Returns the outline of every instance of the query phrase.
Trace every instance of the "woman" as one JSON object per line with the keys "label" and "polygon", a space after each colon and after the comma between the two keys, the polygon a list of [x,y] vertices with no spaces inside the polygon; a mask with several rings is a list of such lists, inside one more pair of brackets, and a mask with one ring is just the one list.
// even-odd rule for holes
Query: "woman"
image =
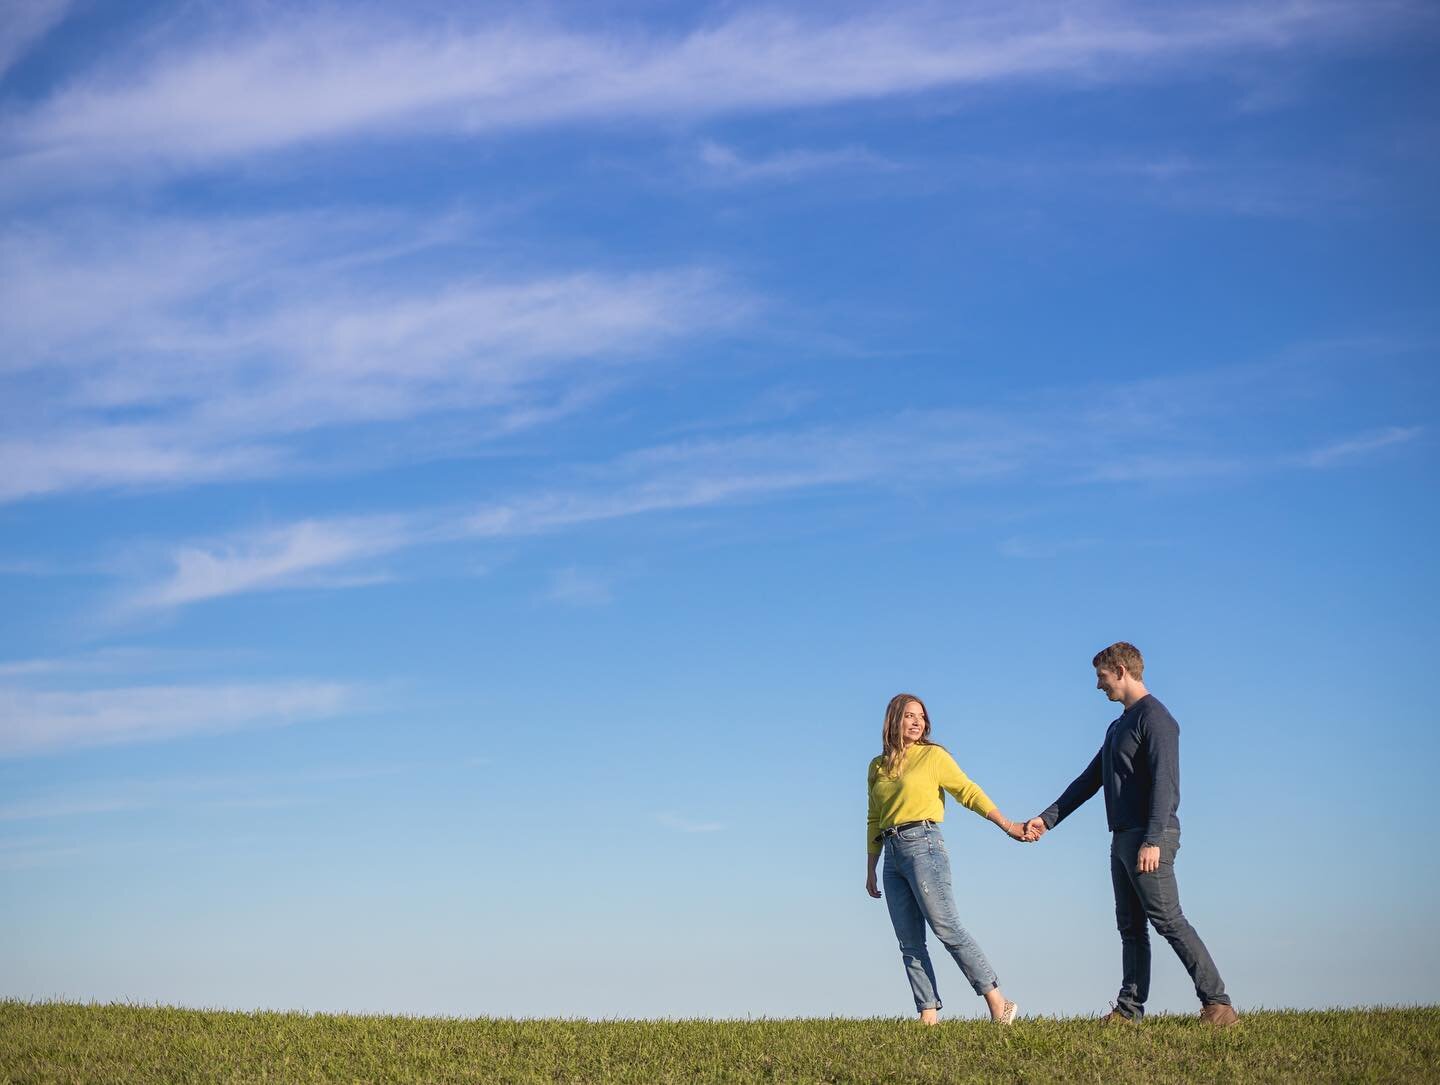
{"label": "woman", "polygon": [[1018,1014],[1017,1004],[1005,998],[986,956],[959,922],[954,903],[948,857],[939,824],[944,818],[943,792],[949,791],[962,805],[992,822],[1016,840],[1024,840],[1023,827],[1003,816],[979,786],[969,780],[946,749],[930,740],[931,723],[922,700],[903,692],[890,700],[884,721],[882,754],[869,764],[868,778],[867,859],[866,889],[872,898],[882,897],[875,878],[879,857],[883,850],[885,896],[921,1022],[936,1025],[941,1003],[926,943],[926,922],[949,951],[975,991],[985,999],[993,1021],[1010,1025]]}

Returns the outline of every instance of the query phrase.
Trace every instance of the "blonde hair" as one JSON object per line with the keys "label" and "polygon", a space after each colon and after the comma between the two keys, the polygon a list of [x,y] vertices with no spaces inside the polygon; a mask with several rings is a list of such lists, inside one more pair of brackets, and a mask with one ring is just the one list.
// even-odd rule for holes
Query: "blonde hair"
{"label": "blonde hair", "polygon": [[881,770],[885,776],[898,779],[903,775],[906,763],[906,749],[903,737],[903,718],[906,707],[912,702],[919,704],[924,722],[924,731],[914,745],[939,745],[930,740],[931,724],[925,704],[919,697],[908,693],[900,693],[893,697],[887,706],[882,731],[882,760]]}

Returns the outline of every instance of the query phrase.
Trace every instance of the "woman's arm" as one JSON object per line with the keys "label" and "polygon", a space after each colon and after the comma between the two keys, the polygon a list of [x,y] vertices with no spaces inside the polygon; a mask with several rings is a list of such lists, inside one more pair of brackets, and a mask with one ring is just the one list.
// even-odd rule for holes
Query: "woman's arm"
{"label": "woman's arm", "polygon": [[1024,826],[1005,817],[979,786],[969,779],[946,750],[938,750],[942,757],[937,758],[940,785],[967,808],[995,824],[1015,840],[1024,841]]}
{"label": "woman's arm", "polygon": [[994,821],[995,806],[980,786],[971,780],[960,768],[948,751],[938,747],[932,747],[931,761],[940,787],[951,794],[960,804],[983,818]]}
{"label": "woman's arm", "polygon": [[866,889],[871,897],[877,898],[881,896],[876,880],[876,869],[880,854],[880,849],[876,838],[879,833],[880,814],[873,791],[879,763],[879,758],[871,761],[867,774],[867,819],[866,826],[867,868]]}
{"label": "woman's arm", "polygon": [[1018,841],[1024,841],[1024,826],[1009,819],[997,808],[991,810],[987,816],[987,820],[993,822],[1012,838]]}

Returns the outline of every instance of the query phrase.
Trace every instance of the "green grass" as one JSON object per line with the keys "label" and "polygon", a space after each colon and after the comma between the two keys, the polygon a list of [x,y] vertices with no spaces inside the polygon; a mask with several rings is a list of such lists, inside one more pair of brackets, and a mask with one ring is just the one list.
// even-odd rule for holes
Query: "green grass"
{"label": "green grass", "polygon": [[1185,1083],[1198,1082],[1434,1082],[1440,1079],[1440,1007],[1354,1011],[1252,1013],[1231,1030],[1216,1032],[1191,1018],[1156,1016],[1137,1026],[1103,1028],[1093,1019],[1024,1019],[1009,1030],[978,1021],[956,1021],[928,1030],[908,1019],[612,1021],[466,1019],[216,1012],[153,1007],[0,1001],[0,1083],[286,1083],[394,1082],[430,1085],[464,1082],[985,1082]]}

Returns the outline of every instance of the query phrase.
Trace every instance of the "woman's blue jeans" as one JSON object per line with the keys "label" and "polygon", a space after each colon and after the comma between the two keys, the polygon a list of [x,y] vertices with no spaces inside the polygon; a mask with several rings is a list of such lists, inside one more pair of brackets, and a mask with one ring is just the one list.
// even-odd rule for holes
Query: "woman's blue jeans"
{"label": "woman's blue jeans", "polygon": [[977,995],[983,995],[999,986],[999,981],[980,947],[959,922],[955,907],[948,854],[938,825],[917,825],[884,838],[883,892],[899,944],[917,1010],[938,1009],[942,1006],[926,942],[926,923],[953,957]]}

